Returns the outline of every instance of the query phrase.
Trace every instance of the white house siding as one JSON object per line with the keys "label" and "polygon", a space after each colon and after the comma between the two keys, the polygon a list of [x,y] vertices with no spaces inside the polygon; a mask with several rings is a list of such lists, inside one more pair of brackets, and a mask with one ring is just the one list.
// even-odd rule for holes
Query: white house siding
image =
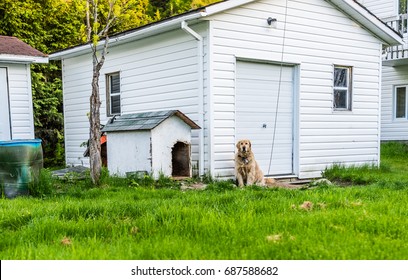
{"label": "white house siding", "polygon": [[[172,109],[180,110],[197,123],[199,118],[198,97],[199,92],[198,71],[198,60],[197,41],[190,35],[180,29],[118,46],[111,46],[100,76],[100,92],[102,104],[101,111],[101,121],[103,125],[108,119],[106,115],[106,101],[105,74],[119,71],[121,80],[121,104],[122,114]],[[87,115],[89,111],[89,98],[91,87],[92,66],[89,54],[74,58],[64,59],[63,69],[64,89],[66,148],[66,156],[67,164],[89,164],[88,159],[83,157],[84,147],[79,146],[89,138],[89,127]],[[192,161],[198,161],[198,131],[192,131]],[[192,26],[196,31],[205,30],[205,23],[202,27]]]}
{"label": "white house siding", "polygon": [[[89,107],[91,87],[92,69],[92,63],[89,56],[84,55],[74,58],[64,59],[62,69],[64,100],[64,119],[65,143],[66,165],[89,165],[89,159],[84,157],[83,155],[86,148],[82,144],[89,139],[89,120],[87,115],[90,111]],[[100,95],[103,95],[102,90]],[[103,107],[101,112],[104,112]]]}
{"label": "white house siding", "polygon": [[396,18],[398,15],[398,0],[356,0],[363,5],[373,13],[382,19],[387,19],[391,20]]}
{"label": "white house siding", "polygon": [[[299,72],[295,86],[295,97],[294,168],[294,173],[301,178],[320,176],[326,166],[336,162],[348,164],[379,163],[379,88],[381,43],[365,30],[361,28],[342,13],[327,2],[318,0],[288,0],[286,33],[284,31],[285,23],[285,0],[259,1],[213,16],[210,27],[210,88],[212,104],[211,114],[212,160],[212,173],[217,176],[233,176],[235,141],[235,66],[237,58],[251,59],[260,61],[283,62],[294,65]],[[354,71],[353,98],[353,110],[349,112],[334,112],[332,108],[333,72],[333,64],[339,65],[352,66]],[[269,17],[276,17],[278,21],[277,29],[270,28],[265,20]]]}
{"label": "white house siding", "polygon": [[[4,64],[0,63],[0,68],[6,68],[8,85],[9,104],[11,124],[12,127],[11,132],[11,139],[34,139],[33,109],[32,104],[31,81],[30,66],[27,64]],[[1,140],[11,140],[9,139],[0,139]]]}
{"label": "white house siding", "polygon": [[395,119],[395,109],[394,111],[395,103],[394,90],[395,86],[406,85],[408,84],[408,66],[407,65],[403,66],[396,66],[398,67],[384,66],[383,69],[382,92],[382,108],[381,131],[381,140],[399,140],[408,141],[408,119],[404,119],[398,120]]}

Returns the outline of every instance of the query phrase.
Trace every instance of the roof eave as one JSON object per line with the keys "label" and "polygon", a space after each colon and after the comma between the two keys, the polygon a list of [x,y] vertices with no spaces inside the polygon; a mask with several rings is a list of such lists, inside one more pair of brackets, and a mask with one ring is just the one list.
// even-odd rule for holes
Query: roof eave
{"label": "roof eave", "polygon": [[193,121],[180,111],[178,110],[176,110],[173,115],[175,115],[179,117],[183,122],[190,126],[191,129],[201,129],[201,127],[199,126]]}
{"label": "roof eave", "polygon": [[352,0],[326,0],[336,6],[347,14],[352,18],[362,25],[381,40],[382,40],[384,44],[392,46],[393,45],[399,45],[403,44],[402,37],[378,18],[362,6],[356,2]]}
{"label": "roof eave", "polygon": [[[158,34],[180,28],[182,22],[187,21],[192,21],[197,20],[208,15],[203,10],[199,10],[194,13],[189,13],[184,16],[176,17],[172,19],[157,22],[146,27],[141,27],[134,30],[135,31],[124,32],[117,35],[112,35],[109,39],[109,46],[113,46],[122,44],[130,41],[137,40],[150,36]],[[49,55],[50,60],[60,60],[64,58],[68,58],[92,52],[91,51],[90,43],[78,46],[53,53]],[[106,40],[102,40],[98,42],[98,48],[102,48]]]}
{"label": "roof eave", "polygon": [[48,57],[30,56],[15,55],[5,54],[0,54],[0,62],[7,63],[48,63],[49,61]]}

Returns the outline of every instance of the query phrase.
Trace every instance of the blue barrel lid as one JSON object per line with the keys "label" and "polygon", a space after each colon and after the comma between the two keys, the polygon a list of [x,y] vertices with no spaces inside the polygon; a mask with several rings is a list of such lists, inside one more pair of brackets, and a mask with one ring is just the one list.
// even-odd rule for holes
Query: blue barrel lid
{"label": "blue barrel lid", "polygon": [[35,146],[40,145],[42,141],[41,139],[15,139],[17,140],[4,141],[0,141],[0,146],[25,146],[23,145]]}

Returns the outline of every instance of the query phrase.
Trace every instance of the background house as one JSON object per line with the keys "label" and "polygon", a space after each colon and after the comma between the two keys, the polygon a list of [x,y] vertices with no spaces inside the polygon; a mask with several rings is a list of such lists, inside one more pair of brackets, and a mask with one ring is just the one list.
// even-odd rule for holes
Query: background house
{"label": "background house", "polygon": [[[213,176],[234,177],[234,157],[236,141],[242,138],[251,138],[256,156],[265,174],[276,176],[295,176],[301,178],[319,177],[324,169],[333,163],[358,164],[379,162],[381,59],[383,46],[402,44],[401,37],[361,5],[351,0],[265,0],[260,1],[238,0],[218,3],[149,25],[111,36],[109,52],[100,81],[102,96],[102,124],[112,115],[178,109],[204,129],[192,133],[192,159],[200,174],[210,172]],[[81,45],[52,54],[50,58],[62,61],[65,124],[66,160],[69,165],[88,164],[88,159],[83,157],[82,143],[88,139],[89,127],[87,115],[91,88],[92,64],[89,45]]]}
{"label": "background house", "polygon": [[44,54],[28,45],[15,37],[0,36],[0,141],[16,139],[34,139],[34,133],[33,110],[32,97],[31,80],[30,63],[48,63],[48,57]]}
{"label": "background house", "polygon": [[363,4],[391,27],[397,31],[403,37],[404,43],[396,46],[389,47],[384,50],[382,74],[382,89],[381,93],[382,97],[381,120],[381,140],[399,140],[408,141],[408,13],[406,0],[358,0]]}

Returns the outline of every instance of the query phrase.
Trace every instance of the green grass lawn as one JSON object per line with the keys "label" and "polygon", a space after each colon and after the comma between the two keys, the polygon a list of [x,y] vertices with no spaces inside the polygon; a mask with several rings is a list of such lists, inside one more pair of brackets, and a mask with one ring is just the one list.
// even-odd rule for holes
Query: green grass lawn
{"label": "green grass lawn", "polygon": [[314,188],[299,190],[250,188],[242,189],[232,188],[230,182],[212,183],[208,189],[203,191],[180,191],[177,184],[163,178],[156,183],[146,178],[140,180],[105,178],[101,187],[92,188],[87,181],[61,183],[48,179],[41,187],[51,193],[37,197],[22,197],[12,200],[0,198],[0,259],[190,259],[194,260],[223,259],[280,259],[284,260],[307,259],[408,259],[408,177],[406,161],[408,150],[405,145],[390,143],[382,146],[382,165],[380,169],[369,167],[344,169],[339,165],[325,172],[325,176],[337,184],[333,186],[322,185]]}

